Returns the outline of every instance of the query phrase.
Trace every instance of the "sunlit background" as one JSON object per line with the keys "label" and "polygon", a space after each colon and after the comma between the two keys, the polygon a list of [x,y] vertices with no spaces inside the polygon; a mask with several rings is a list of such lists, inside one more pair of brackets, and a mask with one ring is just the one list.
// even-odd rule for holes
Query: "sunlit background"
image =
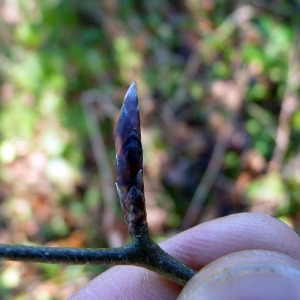
{"label": "sunlit background", "polygon": [[[145,185],[149,227],[154,238],[158,241],[202,222],[228,214],[246,211],[263,212],[279,218],[300,233],[300,113],[299,102],[300,80],[300,22],[298,1],[245,1],[195,0],[177,1],[57,0],[1,0],[0,6],[0,243],[79,247],[116,247],[126,242],[128,238],[114,187],[115,177],[114,126],[126,90],[133,80],[137,81],[139,95],[144,153]],[[12,262],[0,262],[0,298],[4,300],[15,299],[64,299],[107,268],[102,266],[66,266]]]}

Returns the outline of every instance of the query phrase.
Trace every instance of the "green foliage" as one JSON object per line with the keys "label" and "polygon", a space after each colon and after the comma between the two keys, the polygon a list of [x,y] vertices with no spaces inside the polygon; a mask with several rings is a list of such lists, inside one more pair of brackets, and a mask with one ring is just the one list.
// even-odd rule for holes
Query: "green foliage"
{"label": "green foliage", "polygon": [[[292,2],[260,3],[261,9],[249,1],[248,12],[242,2],[210,1],[187,1],[183,3],[156,1],[116,1],[109,5],[107,1],[24,0],[10,2],[16,18],[3,14],[0,26],[0,160],[1,172],[0,233],[9,233],[11,243],[34,242],[38,243],[75,242],[84,236],[76,246],[108,246],[111,226],[102,212],[119,210],[116,200],[106,201],[103,190],[107,185],[106,171],[98,173],[94,154],[90,146],[93,136],[87,127],[83,112],[82,95],[93,88],[98,102],[92,106],[106,147],[103,151],[108,155],[110,172],[114,173],[114,144],[113,140],[114,118],[130,82],[136,79],[139,91],[145,168],[147,176],[150,206],[158,209],[148,213],[156,222],[152,230],[158,239],[179,227],[196,189],[206,173],[217,136],[221,132],[228,145],[220,160],[220,173],[210,190],[198,220],[206,219],[206,212],[217,212],[213,217],[242,209],[252,209],[258,201],[266,198],[276,206],[274,213],[292,219],[296,228],[298,223],[296,216],[300,209],[297,171],[287,167],[295,164],[299,147],[300,111],[297,107],[288,123],[290,137],[279,164],[279,171],[269,172],[269,165],[277,148],[276,139],[282,105],[296,71],[289,77],[292,66],[299,70],[299,59],[292,58],[299,39],[299,15]],[[31,282],[20,283],[20,279],[25,277],[21,267],[9,266],[1,267],[0,294],[16,298],[27,292]],[[43,279],[60,278],[55,282],[59,286],[67,281],[71,272],[49,267],[35,267],[31,270]],[[73,272],[83,279],[75,284],[77,289],[98,272],[94,269],[79,268]],[[116,225],[120,240],[126,240],[123,231]],[[249,152],[256,152],[255,160],[245,159]],[[117,214],[114,226],[122,221],[122,217]],[[159,199],[164,199],[164,205],[158,205]],[[294,94],[299,95],[299,83]],[[255,167],[257,156],[260,163]]]}
{"label": "green foliage", "polygon": [[277,199],[282,199],[283,202],[287,197],[287,193],[286,188],[279,174],[273,173],[270,174],[262,178],[260,178],[254,181],[249,185],[247,190],[246,192],[247,196],[254,199],[258,199],[262,201],[266,201],[270,200],[273,201]]}

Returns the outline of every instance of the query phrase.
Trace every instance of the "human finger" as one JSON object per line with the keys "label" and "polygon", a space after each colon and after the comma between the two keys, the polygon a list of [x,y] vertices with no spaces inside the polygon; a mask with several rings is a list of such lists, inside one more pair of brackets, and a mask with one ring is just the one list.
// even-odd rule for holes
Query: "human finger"
{"label": "human finger", "polygon": [[[299,260],[300,238],[293,230],[283,223],[274,218],[262,214],[248,213],[242,213],[221,218],[204,223],[179,234],[167,240],[160,244],[166,251],[180,260],[192,267],[198,270],[220,257],[238,251],[250,249],[260,249],[276,251],[286,254]],[[105,296],[106,299],[118,299],[130,294],[130,299],[160,299],[162,294],[164,299],[174,299],[181,289],[179,286],[164,279],[159,275],[144,269],[132,266],[121,266],[114,267],[103,273],[92,281],[70,299],[82,299],[85,294],[84,299],[98,299]]]}
{"label": "human finger", "polygon": [[220,258],[205,267],[192,278],[183,289],[178,298],[179,300],[190,299],[204,299],[208,300],[219,299],[229,300],[240,299],[286,299],[295,300],[300,299],[300,262],[297,260],[285,254],[263,250],[247,250],[230,254]]}

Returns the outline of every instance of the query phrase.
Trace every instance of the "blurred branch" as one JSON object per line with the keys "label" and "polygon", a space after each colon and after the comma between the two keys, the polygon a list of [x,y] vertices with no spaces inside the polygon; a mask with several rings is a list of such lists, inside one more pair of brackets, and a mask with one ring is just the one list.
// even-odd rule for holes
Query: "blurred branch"
{"label": "blurred branch", "polygon": [[234,32],[235,28],[240,27],[244,23],[248,21],[254,17],[256,11],[251,5],[247,5],[243,4],[238,6],[222,23],[222,24],[207,36],[202,37],[198,42],[194,50],[191,54],[185,65],[185,68],[179,81],[179,85],[177,90],[173,98],[175,101],[179,101],[184,98],[189,81],[196,75],[202,62],[201,61],[201,54],[203,46],[203,39],[207,41],[214,42],[228,39],[229,36]]}
{"label": "blurred branch", "polygon": [[247,111],[247,113],[261,125],[261,127],[265,129],[268,133],[272,140],[275,140],[276,132],[276,123],[272,117],[264,107],[254,102],[248,102],[244,104]]}
{"label": "blurred branch", "polygon": [[300,85],[300,67],[299,63],[300,59],[300,41],[298,36],[298,39],[295,43],[291,50],[289,59],[287,80],[285,92],[281,107],[279,118],[279,124],[277,130],[275,148],[273,152],[273,156],[270,162],[269,167],[269,171],[279,171],[282,167],[283,160],[289,144],[290,134],[290,122],[293,115],[299,104],[299,99],[297,93],[297,91]]}
{"label": "blurred branch", "polygon": [[210,160],[206,171],[196,190],[188,208],[183,218],[181,226],[182,229],[186,229],[191,227],[195,225],[199,216],[201,210],[209,192],[217,177],[221,169],[223,163],[223,159],[225,152],[227,143],[221,133],[217,137],[216,143],[213,150],[212,156]]}
{"label": "blurred branch", "polygon": [[[298,14],[294,12],[299,11],[300,5],[299,3],[295,3],[294,9],[288,10],[294,5],[292,4],[291,3],[289,7],[285,6],[286,2],[279,1],[276,3],[272,3],[272,5],[271,6],[269,1],[269,3],[265,3],[262,1],[258,1],[252,0],[250,3],[252,6],[262,11],[271,14],[273,18],[274,17],[281,19],[284,21],[291,21],[292,13],[295,13],[295,17]],[[250,2],[248,0],[247,3],[249,3]]]}
{"label": "blurred branch", "polygon": [[115,109],[107,97],[102,99],[95,91],[89,91],[82,94],[81,100],[82,108],[88,132],[98,171],[101,184],[101,189],[104,203],[103,207],[104,211],[102,215],[104,218],[103,223],[109,244],[112,247],[118,246],[122,244],[122,239],[119,232],[114,227],[114,209],[116,205],[116,196],[114,187],[112,183],[114,179],[113,173],[110,164],[106,148],[101,131],[99,128],[99,124],[96,112],[94,108],[94,104],[98,104],[102,109],[103,107],[105,111],[112,119]]}
{"label": "blurred branch", "polygon": [[[237,88],[237,99],[234,106],[230,107],[225,105],[229,119],[229,123],[234,126],[230,126],[229,132],[221,128],[217,134],[216,141],[211,158],[205,173],[196,190],[184,217],[181,225],[182,229],[187,229],[196,224],[204,203],[211,188],[215,182],[221,170],[227,145],[233,133],[232,130],[238,126],[238,116],[242,107],[244,96],[249,79],[245,67],[244,69],[241,65],[239,69],[238,66],[233,72],[234,81]],[[223,96],[224,103],[233,101],[232,100],[229,92],[228,94]],[[245,13],[248,17],[244,19],[250,18],[253,12],[251,10]],[[238,13],[238,10],[237,10],[233,15]],[[248,10],[247,5],[245,9]]]}

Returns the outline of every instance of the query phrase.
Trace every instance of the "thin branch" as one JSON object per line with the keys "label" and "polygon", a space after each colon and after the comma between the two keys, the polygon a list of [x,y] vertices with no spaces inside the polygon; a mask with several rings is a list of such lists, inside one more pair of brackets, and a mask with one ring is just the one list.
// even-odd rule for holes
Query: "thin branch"
{"label": "thin branch", "polygon": [[[89,249],[67,248],[40,247],[21,245],[14,245],[0,244],[0,260],[13,260],[31,262],[51,263],[80,264],[136,265],[154,271],[179,284],[183,285],[197,272],[168,254],[151,239],[147,225],[144,192],[144,187],[142,174],[143,168],[143,160],[141,140],[140,123],[136,83],[133,82],[126,93],[117,125],[115,138],[117,156],[116,154],[118,176],[116,185],[128,231],[131,237],[131,243],[119,248],[105,249]],[[104,145],[101,136],[95,135],[96,121],[95,116],[90,110],[87,116],[87,122],[92,133],[92,139],[94,150],[98,152],[98,147],[103,150]],[[103,157],[99,162],[99,167],[103,172]]]}
{"label": "thin branch", "polygon": [[[230,128],[229,132],[221,130],[217,135],[215,145],[208,166],[204,175],[199,183],[181,224],[181,229],[186,229],[195,225],[199,216],[204,203],[211,189],[217,178],[222,167],[227,145],[233,133]],[[235,128],[237,123],[237,116],[239,113],[242,106],[247,83],[248,81],[248,77],[245,70],[242,66],[239,70],[234,72],[234,80],[238,89],[238,101],[234,101],[238,104],[231,108],[227,108],[230,119],[227,121],[231,124],[231,128]],[[235,20],[234,15],[238,15],[238,13],[242,11],[244,15],[240,20],[235,21],[237,23],[247,20],[252,16],[253,12],[248,6],[242,6],[239,11],[237,9],[230,19],[232,23]],[[224,100],[230,100],[230,95],[224,95]]]}
{"label": "thin branch", "polygon": [[96,249],[65,248],[55,247],[40,247],[21,245],[14,245],[0,244],[0,256],[1,260],[10,260],[54,264],[71,264],[78,265],[82,264],[101,265],[133,265],[146,268],[159,274],[183,286],[197,272],[188,267],[178,260],[168,254],[153,241],[150,238],[148,230],[145,230],[142,235],[132,235],[132,242],[119,248],[103,249],[104,248]]}
{"label": "thin branch", "polygon": [[86,125],[98,171],[101,184],[103,201],[103,224],[106,231],[108,242],[111,247],[122,245],[122,239],[119,233],[114,228],[114,208],[116,204],[115,199],[116,194],[112,184],[114,180],[113,177],[113,173],[110,165],[106,148],[102,134],[99,128],[97,116],[94,108],[94,104],[99,104],[100,107],[105,109],[104,110],[111,118],[114,110],[113,104],[109,105],[110,102],[106,99],[101,100],[96,92],[97,91],[88,91],[83,94],[81,98],[81,103]]}
{"label": "thin branch", "polygon": [[116,248],[99,249],[77,248],[47,247],[38,246],[16,245],[0,244],[0,254],[1,260],[11,260],[29,262],[33,262],[53,264],[75,264],[73,265],[88,264],[98,265],[101,264],[112,265],[120,263],[125,263],[127,260],[126,247]]}
{"label": "thin branch", "polygon": [[287,80],[285,94],[282,102],[281,109],[279,117],[279,123],[276,136],[276,141],[272,159],[269,165],[269,171],[277,171],[281,169],[284,156],[287,150],[289,144],[290,132],[290,123],[291,119],[299,104],[299,98],[297,94],[297,89],[299,88],[300,76],[299,62],[300,56],[300,42],[299,37],[292,48],[289,59]]}
{"label": "thin branch", "polygon": [[182,221],[181,228],[184,229],[190,228],[192,226],[196,223],[197,219],[209,192],[212,186],[215,181],[223,163],[223,158],[225,153],[226,147],[226,143],[223,137],[219,134],[215,145],[213,151],[209,164],[205,173],[196,190]]}

